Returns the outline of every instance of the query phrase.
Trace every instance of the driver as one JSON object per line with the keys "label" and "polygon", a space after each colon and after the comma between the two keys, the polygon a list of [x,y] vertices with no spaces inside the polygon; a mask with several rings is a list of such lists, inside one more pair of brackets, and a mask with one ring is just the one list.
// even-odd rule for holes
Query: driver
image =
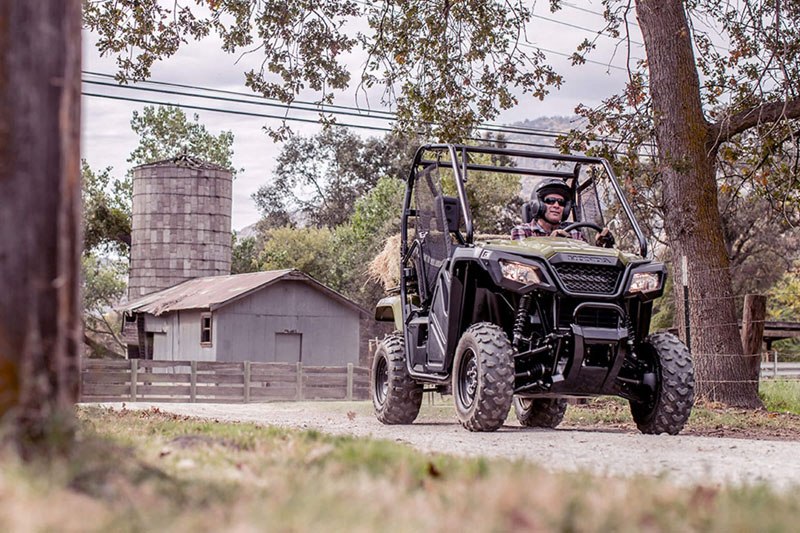
{"label": "driver", "polygon": [[[577,229],[568,232],[563,229],[570,225],[566,222],[572,205],[570,188],[563,181],[557,178],[548,178],[541,181],[534,189],[531,200],[523,209],[523,218],[531,221],[513,227],[511,231],[511,239],[516,240],[521,240],[528,237],[539,236],[561,237],[585,240],[582,234]],[[595,245],[609,248],[614,245],[614,239],[607,227],[596,235]]]}

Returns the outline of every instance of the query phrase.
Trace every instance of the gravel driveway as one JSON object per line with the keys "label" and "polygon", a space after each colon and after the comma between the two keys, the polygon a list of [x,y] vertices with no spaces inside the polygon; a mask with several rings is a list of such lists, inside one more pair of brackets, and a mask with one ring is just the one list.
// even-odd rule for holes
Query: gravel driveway
{"label": "gravel driveway", "polygon": [[[586,470],[596,474],[626,477],[636,475],[661,476],[675,483],[712,485],[765,483],[779,489],[800,488],[800,441],[771,441],[689,436],[654,436],[616,430],[603,431],[564,429],[550,430],[530,429],[508,424],[495,433],[472,433],[465,430],[452,418],[442,414],[444,409],[424,406],[416,423],[406,426],[384,426],[373,417],[370,404],[363,402],[303,402],[299,403],[204,404],[128,403],[127,409],[146,409],[156,407],[165,412],[224,421],[242,421],[304,429],[315,429],[329,433],[371,437],[405,443],[424,452],[519,459],[537,463],[550,470]],[[102,404],[119,409],[123,404]]]}

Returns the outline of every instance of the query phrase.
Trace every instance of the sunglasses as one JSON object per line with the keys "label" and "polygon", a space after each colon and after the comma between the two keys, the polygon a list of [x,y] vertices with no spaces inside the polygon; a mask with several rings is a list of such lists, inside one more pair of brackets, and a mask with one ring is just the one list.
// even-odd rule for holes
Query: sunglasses
{"label": "sunglasses", "polygon": [[566,201],[567,200],[559,198],[549,197],[543,199],[543,202],[548,205],[552,205],[557,203],[558,205],[562,207],[566,205]]}

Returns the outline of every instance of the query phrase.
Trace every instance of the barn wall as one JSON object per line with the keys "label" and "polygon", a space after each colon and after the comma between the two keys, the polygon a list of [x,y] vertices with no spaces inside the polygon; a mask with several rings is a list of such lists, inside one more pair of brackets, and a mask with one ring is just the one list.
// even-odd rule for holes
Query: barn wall
{"label": "barn wall", "polygon": [[153,359],[158,360],[183,360],[216,361],[217,336],[216,317],[212,314],[212,346],[201,345],[200,340],[201,311],[179,311],[161,317],[147,316],[146,331],[154,331]]}
{"label": "barn wall", "polygon": [[215,333],[221,341],[216,348],[219,361],[250,361],[273,362],[281,359],[276,352],[276,343],[290,346],[298,333],[302,335],[300,361],[309,366],[329,365],[358,364],[359,348],[359,316],[357,312],[303,282],[295,281],[282,281],[216,311]]}

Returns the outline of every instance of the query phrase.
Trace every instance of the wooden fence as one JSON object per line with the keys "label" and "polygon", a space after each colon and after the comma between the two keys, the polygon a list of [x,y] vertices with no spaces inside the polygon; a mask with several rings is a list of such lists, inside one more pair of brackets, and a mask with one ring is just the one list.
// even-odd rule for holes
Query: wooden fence
{"label": "wooden fence", "polygon": [[352,365],[333,367],[303,366],[302,364],[241,362],[237,363],[189,361],[160,361],[131,359],[127,360],[83,360],[81,372],[81,402],[134,401],[173,402],[243,403],[288,400],[364,400],[369,398],[369,369]]}

